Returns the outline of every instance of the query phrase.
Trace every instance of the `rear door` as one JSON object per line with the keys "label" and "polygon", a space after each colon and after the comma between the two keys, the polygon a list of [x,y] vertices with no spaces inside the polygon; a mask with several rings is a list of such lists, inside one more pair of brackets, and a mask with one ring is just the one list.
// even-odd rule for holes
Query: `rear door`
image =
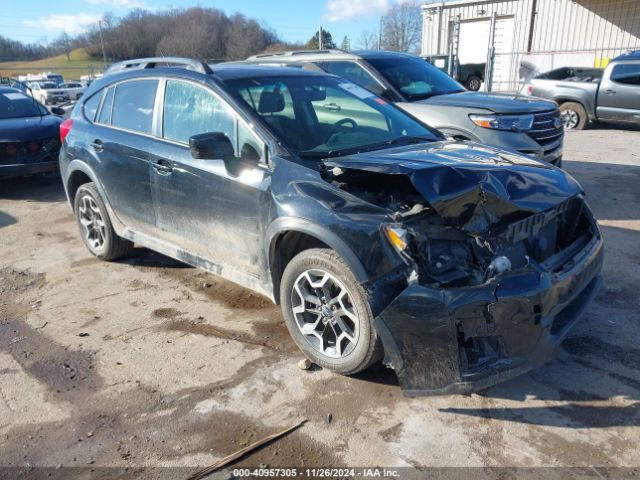
{"label": "rear door", "polygon": [[138,232],[149,233],[155,231],[155,211],[152,203],[149,179],[149,158],[148,151],[152,143],[151,134],[156,93],[159,82],[157,79],[139,79],[122,82],[108,88],[104,95],[94,126],[89,132],[87,141],[92,152],[98,158],[99,177],[103,184],[107,198],[117,217],[128,227]]}
{"label": "rear door", "polygon": [[[264,158],[265,147],[255,134],[241,121],[227,104],[210,88],[186,80],[168,79],[163,86],[163,110],[156,133],[161,139],[156,141],[151,151],[151,183],[157,216],[158,236],[182,250],[211,262],[208,268],[228,278],[233,278],[228,269],[246,273],[258,279],[261,272],[267,271],[262,244],[269,204],[268,196],[271,175]],[[255,168],[245,170],[240,176],[233,176],[228,172],[223,159],[193,159],[188,145],[191,135],[221,131],[226,134],[234,146],[236,156],[261,160]]]}
{"label": "rear door", "polygon": [[621,61],[609,66],[603,77],[598,91],[597,108],[597,117],[601,120],[632,123],[640,123],[640,61]]}

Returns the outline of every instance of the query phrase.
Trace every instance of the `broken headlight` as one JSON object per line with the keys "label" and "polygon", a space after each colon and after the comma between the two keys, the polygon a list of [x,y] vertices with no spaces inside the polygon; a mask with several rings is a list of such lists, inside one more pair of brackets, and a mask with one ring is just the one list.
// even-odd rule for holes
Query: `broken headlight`
{"label": "broken headlight", "polygon": [[393,246],[395,250],[402,254],[406,254],[406,250],[409,244],[409,235],[407,229],[399,225],[395,224],[390,224],[386,225],[382,225],[382,229],[389,243]]}

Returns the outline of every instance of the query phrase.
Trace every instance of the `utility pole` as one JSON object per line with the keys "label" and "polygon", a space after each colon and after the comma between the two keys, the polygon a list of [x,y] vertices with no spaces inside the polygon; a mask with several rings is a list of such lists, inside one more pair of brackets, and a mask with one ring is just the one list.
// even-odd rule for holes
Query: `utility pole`
{"label": "utility pole", "polygon": [[382,50],[382,39],[383,21],[383,17],[380,17],[379,26],[378,45],[378,50]]}
{"label": "utility pole", "polygon": [[318,45],[318,49],[321,50],[323,49],[323,29],[321,25],[319,28]]}
{"label": "utility pole", "polygon": [[106,67],[106,56],[104,44],[102,26],[102,22],[100,19],[98,22],[99,26],[100,36],[101,47],[103,59],[103,71]]}

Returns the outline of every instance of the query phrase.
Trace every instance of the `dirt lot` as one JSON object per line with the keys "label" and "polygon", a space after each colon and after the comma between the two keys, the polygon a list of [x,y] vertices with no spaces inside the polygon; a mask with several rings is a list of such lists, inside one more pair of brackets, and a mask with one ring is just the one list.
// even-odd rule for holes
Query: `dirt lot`
{"label": "dirt lot", "polygon": [[138,249],[133,257],[113,264],[97,261],[83,248],[58,178],[42,177],[0,182],[0,466],[79,467],[95,469],[87,478],[100,477],[101,467],[187,467],[205,466],[260,438],[307,417],[304,427],[239,462],[245,466],[409,466],[421,471],[426,467],[472,466],[495,467],[578,466],[597,478],[601,474],[586,467],[640,466],[640,187],[640,132],[606,127],[566,135],[565,168],[583,184],[606,238],[605,285],[556,360],[533,373],[475,395],[408,399],[403,396],[391,372],[381,367],[354,378],[341,377],[322,370],[300,371],[295,364],[301,357],[289,337],[277,307],[246,290],[147,250]]}

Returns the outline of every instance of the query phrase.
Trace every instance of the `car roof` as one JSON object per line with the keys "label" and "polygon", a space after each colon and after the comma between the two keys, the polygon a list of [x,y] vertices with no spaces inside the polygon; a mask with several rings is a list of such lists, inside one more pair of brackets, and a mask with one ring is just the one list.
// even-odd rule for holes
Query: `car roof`
{"label": "car roof", "polygon": [[351,51],[335,50],[300,50],[277,52],[269,54],[262,54],[249,57],[247,61],[253,63],[261,62],[264,63],[272,62],[277,63],[292,63],[326,59],[331,59],[335,60],[342,59],[349,60],[366,59],[402,58],[415,58],[415,56],[407,53],[378,50],[357,50]]}
{"label": "car roof", "polygon": [[636,50],[634,51],[630,51],[620,55],[612,60],[610,61],[612,62],[624,60],[640,60],[640,50]]}
{"label": "car roof", "polygon": [[294,76],[326,76],[325,72],[318,72],[301,69],[278,66],[247,63],[241,63],[236,63],[219,64],[211,66],[215,75],[222,80],[243,79],[257,77],[280,77],[285,76],[289,77]]}
{"label": "car roof", "polygon": [[0,93],[23,93],[21,90],[11,87],[0,87]]}
{"label": "car roof", "polygon": [[323,72],[316,72],[300,69],[293,69],[288,67],[239,62],[220,63],[206,66],[211,69],[211,73],[196,72],[191,69],[178,66],[159,66],[151,68],[131,68],[104,75],[101,79],[97,79],[95,83],[101,85],[112,83],[109,79],[127,79],[158,75],[169,74],[172,76],[179,76],[192,77],[195,75],[211,75],[223,81],[237,79],[243,79],[257,77],[308,76],[328,75]]}

